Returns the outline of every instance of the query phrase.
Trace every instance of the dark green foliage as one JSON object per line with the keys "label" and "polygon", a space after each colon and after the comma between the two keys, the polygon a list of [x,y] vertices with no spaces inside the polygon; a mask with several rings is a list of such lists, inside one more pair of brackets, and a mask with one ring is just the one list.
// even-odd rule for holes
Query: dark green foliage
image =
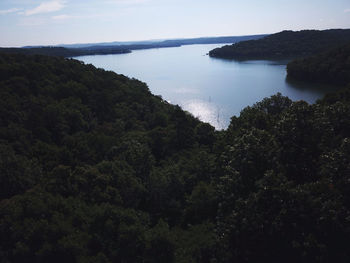
{"label": "dark green foliage", "polygon": [[42,172],[39,165],[35,159],[29,160],[26,156],[22,155],[16,154],[11,146],[2,144],[0,146],[0,199],[8,198],[13,196],[17,194],[22,194],[27,190],[33,188],[42,178]]}
{"label": "dark green foliage", "polygon": [[285,31],[270,35],[261,39],[245,41],[215,49],[209,52],[209,56],[230,59],[240,59],[244,60],[249,59],[288,59],[309,56],[349,42],[350,40],[350,30],[348,29],[340,30],[342,29],[335,29],[331,30],[326,30],[322,31],[312,30],[306,30],[294,32],[295,31]]}
{"label": "dark green foliage", "polygon": [[350,44],[339,47],[330,51],[314,56],[306,58],[293,61],[289,63],[287,67],[288,77],[299,80],[309,81],[323,83],[335,84],[340,85],[344,85],[350,83]]}
{"label": "dark green foliage", "polygon": [[[5,262],[175,262],[176,250],[182,249],[181,244],[176,244],[170,227],[184,225],[193,220],[187,216],[184,205],[197,210],[195,203],[186,201],[196,185],[203,181],[210,182],[215,165],[211,149],[215,141],[215,133],[212,127],[202,123],[176,106],[169,105],[160,98],[152,95],[144,83],[71,60],[50,57],[1,54],[0,59],[0,91],[1,95],[0,114],[0,183],[1,187],[0,222],[0,255]],[[210,214],[205,213],[198,223],[215,217],[215,198]],[[211,160],[204,169],[197,169],[192,166],[199,167],[202,160]],[[214,194],[214,188],[206,190]]]}
{"label": "dark green foliage", "polygon": [[240,117],[232,117],[229,129],[217,133],[209,124],[202,123],[189,114],[151,94],[144,83],[71,60],[61,58],[2,54],[0,61],[0,262],[201,262],[205,263],[258,262],[303,262],[308,263],[349,262],[350,219],[350,119],[350,95],[349,88],[329,95],[312,106],[302,101],[296,102],[277,94],[241,111]]}
{"label": "dark green foliage", "polygon": [[[230,126],[227,131],[227,144],[222,154],[222,169],[218,192],[220,198],[217,221],[217,229],[219,253],[222,262],[334,262],[347,262],[350,258],[347,242],[350,238],[349,217],[349,186],[347,182],[349,175],[348,137],[350,133],[348,118],[350,113],[349,99],[331,103],[326,99],[314,105],[301,102],[290,103],[288,99],[278,95],[243,110],[239,118],[233,118]],[[268,114],[266,108],[261,105],[284,105],[273,114]]]}

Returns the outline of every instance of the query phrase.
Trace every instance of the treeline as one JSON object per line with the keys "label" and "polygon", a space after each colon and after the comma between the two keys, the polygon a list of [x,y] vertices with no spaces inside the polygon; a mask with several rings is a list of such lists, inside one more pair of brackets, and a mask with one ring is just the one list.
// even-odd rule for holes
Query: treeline
{"label": "treeline", "polygon": [[287,66],[288,77],[295,79],[314,82],[334,84],[340,85],[344,85],[350,82],[350,40],[348,44],[314,56],[302,59],[295,60],[289,63]]}
{"label": "treeline", "polygon": [[214,57],[232,59],[291,59],[313,55],[323,51],[327,50],[336,46],[345,44],[350,41],[350,29],[333,29],[331,30],[325,30],[321,31],[315,30],[291,31],[282,31],[282,32],[270,35],[258,40],[245,41],[215,49],[209,52],[209,56]]}
{"label": "treeline", "polygon": [[174,47],[178,47],[182,45],[175,43],[158,43],[156,44],[139,44],[111,46],[92,46],[77,48],[55,47],[38,47],[16,48],[0,48],[0,53],[11,54],[34,55],[56,56],[65,58],[82,56],[95,55],[120,54],[130,53],[134,50],[146,49],[159,48]]}
{"label": "treeline", "polygon": [[34,47],[32,48],[0,48],[0,53],[14,54],[31,55],[42,55],[49,56],[68,57],[72,57],[90,55],[119,54],[129,53],[132,51],[126,47],[108,47],[101,49],[94,48],[90,49],[84,48],[75,48],[53,47]]}
{"label": "treeline", "polygon": [[278,94],[244,109],[238,117],[232,117],[229,129],[220,132],[194,118],[189,114],[151,94],[144,83],[73,60],[50,57],[1,54],[0,59],[0,255],[2,262],[232,262],[349,262],[350,218],[350,139],[350,89],[330,95],[312,106],[302,101],[294,102]]}

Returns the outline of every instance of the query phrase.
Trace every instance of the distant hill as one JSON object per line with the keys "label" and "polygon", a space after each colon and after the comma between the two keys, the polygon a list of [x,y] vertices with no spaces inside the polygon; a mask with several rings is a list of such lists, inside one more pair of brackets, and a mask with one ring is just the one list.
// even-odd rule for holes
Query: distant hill
{"label": "distant hill", "polygon": [[166,40],[161,43],[170,43],[183,45],[202,44],[210,44],[231,43],[236,43],[242,41],[253,40],[260,39],[269,35],[265,34],[263,35],[256,35],[240,36],[236,36],[216,37],[208,37],[198,38],[186,39],[170,40]]}
{"label": "distant hill", "polygon": [[164,40],[150,40],[142,41],[112,42],[94,43],[72,44],[63,44],[57,46],[68,48],[87,48],[96,47],[103,48],[101,47],[130,46],[148,46],[153,45],[157,46],[168,45],[170,44],[176,46],[180,45],[203,44],[209,44],[232,43],[236,43],[236,42],[262,38],[268,35],[266,34],[262,34],[258,35],[236,36],[209,37],[193,38],[168,39]]}
{"label": "distant hill", "polygon": [[49,56],[68,57],[73,57],[87,55],[91,55],[114,54],[119,54],[130,53],[131,51],[124,47],[118,47],[99,49],[79,49],[75,48],[53,47],[34,47],[32,48],[0,48],[0,53],[8,53],[12,54],[14,53],[26,55],[45,55]]}
{"label": "distant hill", "polygon": [[215,37],[210,37],[186,39],[161,40],[149,41],[121,42],[86,44],[78,44],[55,46],[46,47],[44,46],[28,46],[21,48],[0,48],[0,52],[5,53],[17,53],[31,55],[33,54],[66,57],[72,57],[88,55],[120,54],[129,53],[133,50],[174,47],[179,47],[183,45],[202,44],[236,43],[236,42],[262,38],[268,35],[250,35],[248,36],[237,36]]}
{"label": "distant hill", "polygon": [[309,81],[343,85],[350,83],[350,41],[349,44],[345,45],[317,55],[302,59],[295,60],[289,63],[287,67],[288,77],[295,79]]}
{"label": "distant hill", "polygon": [[291,31],[282,31],[282,32],[270,35],[258,40],[253,40],[241,42],[212,50],[209,54],[212,57],[231,59],[286,59],[310,56],[334,47],[345,44],[350,41],[350,29],[334,29],[321,31],[315,30]]}

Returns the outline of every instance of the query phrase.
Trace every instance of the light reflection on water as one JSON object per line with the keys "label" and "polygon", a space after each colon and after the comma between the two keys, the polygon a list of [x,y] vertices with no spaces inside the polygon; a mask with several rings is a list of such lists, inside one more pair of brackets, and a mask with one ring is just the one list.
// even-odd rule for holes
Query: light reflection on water
{"label": "light reflection on water", "polygon": [[192,113],[192,115],[196,117],[200,120],[204,122],[210,123],[213,126],[218,130],[225,129],[228,125],[227,113],[226,113],[215,104],[216,103],[203,101],[203,100],[202,100],[195,99],[183,102],[180,106],[185,110]]}
{"label": "light reflection on water", "polygon": [[114,71],[132,78],[136,78],[146,83],[153,94],[162,96],[162,98],[173,104],[177,104],[203,121],[208,122],[217,129],[222,129],[227,127],[230,121],[230,117],[234,115],[238,116],[243,108],[250,106],[266,97],[271,96],[279,92],[293,100],[304,100],[312,104],[327,92],[318,87],[312,88],[309,84],[286,81],[286,61],[233,61],[211,58],[205,55],[212,49],[222,45],[193,45],[171,48],[140,50],[134,51],[130,54],[114,55],[104,55],[77,57],[80,61],[93,64],[94,66]]}

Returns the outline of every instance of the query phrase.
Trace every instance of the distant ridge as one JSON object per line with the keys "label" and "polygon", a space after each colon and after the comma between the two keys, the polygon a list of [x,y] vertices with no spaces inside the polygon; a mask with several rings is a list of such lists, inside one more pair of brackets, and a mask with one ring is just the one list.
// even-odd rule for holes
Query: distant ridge
{"label": "distant ridge", "polygon": [[202,44],[236,43],[242,41],[257,39],[263,38],[268,35],[250,35],[246,36],[235,36],[213,37],[209,37],[185,39],[157,40],[126,42],[97,43],[93,44],[77,44],[53,46],[27,46],[20,48],[0,48],[0,52],[5,53],[17,53],[33,55],[34,54],[65,57],[72,57],[88,55],[124,54],[129,53],[133,50],[174,47],[179,47],[183,45]]}
{"label": "distant ridge", "polygon": [[215,57],[229,59],[287,59],[310,56],[337,46],[345,44],[350,41],[350,29],[331,29],[322,31],[316,30],[288,31],[284,31],[261,38],[263,39],[245,41],[235,44],[226,46],[212,50],[209,54],[211,57]]}
{"label": "distant ridge", "polygon": [[132,52],[129,49],[125,48],[116,47],[112,49],[109,48],[103,49],[90,50],[73,48],[55,47],[35,47],[29,48],[0,48],[0,53],[18,54],[29,55],[43,55],[47,56],[68,57],[72,57],[88,55],[92,55],[115,54],[123,54]]}
{"label": "distant ridge", "polygon": [[[142,45],[157,45],[170,43],[178,45],[203,44],[229,43],[234,43],[235,42],[263,38],[269,34],[259,34],[257,35],[233,36],[208,37],[190,38],[168,39],[149,40],[137,41],[118,41],[110,42],[92,43],[70,44],[61,44],[56,46],[70,48],[83,48],[108,46],[119,46]],[[23,48],[31,48],[36,46],[27,46]]]}

